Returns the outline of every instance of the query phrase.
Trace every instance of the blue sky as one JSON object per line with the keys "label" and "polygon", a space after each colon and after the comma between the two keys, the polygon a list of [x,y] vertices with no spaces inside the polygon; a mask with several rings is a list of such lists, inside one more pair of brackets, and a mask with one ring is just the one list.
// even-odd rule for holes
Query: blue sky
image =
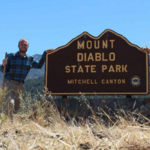
{"label": "blue sky", "polygon": [[44,50],[51,48],[55,49],[60,46],[67,44],[71,39],[86,31],[93,35],[93,36],[97,36],[101,33],[106,29],[111,29],[124,36],[132,43],[137,45],[141,47],[146,45],[146,46],[150,47],[150,10],[149,8],[150,4],[150,0],[106,0],[108,1],[100,0],[59,0],[23,0],[25,1],[17,0],[1,0],[0,3],[0,55],[0,64],[1,64],[6,52],[13,52],[13,53],[18,51],[18,41],[22,38],[26,38],[29,42],[29,48],[27,54],[31,55],[38,54],[42,54]]}

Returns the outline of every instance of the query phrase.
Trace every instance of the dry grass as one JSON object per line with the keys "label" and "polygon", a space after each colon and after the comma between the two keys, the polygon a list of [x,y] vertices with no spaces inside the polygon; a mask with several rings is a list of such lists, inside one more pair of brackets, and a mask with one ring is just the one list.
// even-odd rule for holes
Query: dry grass
{"label": "dry grass", "polygon": [[[83,149],[98,150],[146,150],[150,149],[150,130],[149,123],[150,125],[150,120],[146,118],[143,119],[147,121],[141,124],[138,122],[136,117],[131,113],[122,117],[118,116],[117,120],[112,120],[111,116],[108,116],[105,111],[103,113],[108,119],[108,126],[104,126],[104,122],[100,117],[93,116],[89,119],[84,120],[80,119],[78,122],[73,119],[67,122],[59,113],[56,108],[54,104],[46,101],[44,96],[41,96],[42,101],[42,105],[37,101],[32,102],[29,95],[28,98],[22,102],[20,111],[16,114],[14,114],[14,118],[12,123],[2,112],[0,115],[0,149],[13,150],[77,150]],[[30,105],[34,104],[34,110],[30,107],[25,107],[30,104]]]}

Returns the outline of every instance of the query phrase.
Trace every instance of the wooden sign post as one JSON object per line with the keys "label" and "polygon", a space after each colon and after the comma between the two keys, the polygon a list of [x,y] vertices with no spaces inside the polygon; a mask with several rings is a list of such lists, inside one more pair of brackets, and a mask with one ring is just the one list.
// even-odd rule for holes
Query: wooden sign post
{"label": "wooden sign post", "polygon": [[82,93],[87,95],[96,94],[104,95],[111,94],[127,95],[138,94],[148,94],[149,90],[149,84],[148,61],[148,52],[142,52],[138,46],[131,43],[123,36],[111,30],[107,29],[97,37],[94,37],[88,33],[84,32],[72,40],[67,44],[63,46],[58,48],[52,52],[46,55],[45,82],[45,87],[48,89],[44,92],[47,94],[58,95],[79,95]]}

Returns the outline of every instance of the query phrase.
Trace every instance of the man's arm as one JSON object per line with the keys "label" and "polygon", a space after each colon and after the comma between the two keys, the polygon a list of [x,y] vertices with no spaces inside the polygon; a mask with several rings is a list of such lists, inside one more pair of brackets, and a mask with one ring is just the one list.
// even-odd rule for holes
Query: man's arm
{"label": "man's arm", "polygon": [[10,59],[8,54],[8,56],[5,60],[4,58],[1,66],[0,64],[0,70],[3,74],[5,64],[6,66],[6,71],[8,71],[10,64]]}
{"label": "man's arm", "polygon": [[46,53],[52,52],[53,50],[54,49],[51,49],[44,51],[42,56],[40,60],[38,61],[34,59],[33,58],[32,67],[30,68],[41,69],[46,59]]}

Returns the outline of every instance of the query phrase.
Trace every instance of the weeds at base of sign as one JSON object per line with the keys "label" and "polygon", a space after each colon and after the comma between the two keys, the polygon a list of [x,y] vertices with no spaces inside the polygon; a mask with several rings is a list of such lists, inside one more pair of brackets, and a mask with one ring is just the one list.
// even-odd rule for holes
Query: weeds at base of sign
{"label": "weeds at base of sign", "polygon": [[[150,148],[149,141],[148,143],[149,135],[149,126],[150,120],[149,120],[140,114],[133,113],[129,112],[121,111],[112,116],[104,110],[100,109],[100,117],[96,113],[85,119],[81,117],[77,120],[70,117],[70,121],[66,121],[65,116],[62,116],[57,109],[52,97],[50,95],[51,101],[47,101],[46,96],[38,94],[38,99],[35,99],[34,102],[37,111],[36,118],[29,118],[30,115],[34,113],[33,109],[33,105],[31,102],[31,96],[30,94],[21,102],[21,107],[18,113],[14,115],[14,119],[13,124],[7,119],[0,123],[1,127],[0,140],[0,148],[7,149],[70,149],[103,149],[101,148],[110,149],[141,149],[145,150]],[[88,108],[92,111],[87,98],[82,94],[82,102],[85,102],[88,106]],[[139,123],[138,120],[141,116],[143,119],[143,123]],[[0,116],[5,116],[1,111]],[[106,117],[107,121],[102,118]],[[134,118],[138,115],[137,119]],[[147,123],[144,122],[147,119]],[[103,101],[105,104],[105,99]],[[29,105],[29,107],[25,106]]]}

